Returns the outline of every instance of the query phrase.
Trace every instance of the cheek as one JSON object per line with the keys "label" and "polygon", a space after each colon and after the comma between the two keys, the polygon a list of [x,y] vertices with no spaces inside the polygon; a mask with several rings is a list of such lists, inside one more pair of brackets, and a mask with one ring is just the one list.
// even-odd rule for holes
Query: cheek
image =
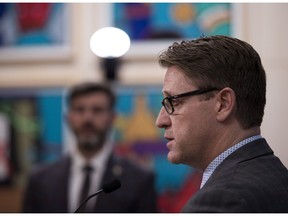
{"label": "cheek", "polygon": [[173,146],[172,145],[172,150],[171,154],[175,154],[182,158],[184,156],[180,156],[182,155],[189,151],[190,146],[189,144],[193,138],[192,139],[191,128],[193,126],[191,126],[189,121],[184,121],[179,119],[179,121],[176,121],[172,123],[173,127],[172,128],[174,140],[175,142]]}
{"label": "cheek", "polygon": [[195,148],[197,147],[199,143],[197,142],[202,142],[206,135],[205,131],[208,126],[207,123],[203,117],[204,116],[197,114],[192,114],[183,116],[172,123],[173,127],[172,127],[174,138],[178,148],[185,152],[191,151],[191,148]]}
{"label": "cheek", "polygon": [[70,126],[74,128],[74,127],[78,127],[79,125],[80,123],[81,125],[81,118],[78,117],[74,115],[70,115],[68,119],[67,117],[67,122]]}
{"label": "cheek", "polygon": [[104,115],[102,116],[98,116],[94,118],[93,122],[95,127],[100,128],[98,129],[106,130],[111,126],[113,122],[110,117]]}
{"label": "cheek", "polygon": [[176,116],[178,117],[173,120],[175,121],[172,121],[172,128],[175,139],[183,139],[190,136],[191,134],[195,129],[195,123],[194,125],[195,120],[189,116],[185,115],[186,116],[182,115],[184,116]]}

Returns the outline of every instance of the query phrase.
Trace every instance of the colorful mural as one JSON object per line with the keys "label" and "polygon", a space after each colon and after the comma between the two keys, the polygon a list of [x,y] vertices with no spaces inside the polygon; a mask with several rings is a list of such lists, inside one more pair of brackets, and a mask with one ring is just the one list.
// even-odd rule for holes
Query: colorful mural
{"label": "colorful mural", "polygon": [[214,35],[218,34],[227,35],[231,35],[231,3],[116,3],[113,4],[114,18],[114,25],[119,28],[120,28],[127,32],[131,39],[137,41],[142,40],[162,38],[194,38],[203,35]]}
{"label": "colorful mural", "polygon": [[6,147],[0,154],[0,158],[2,165],[5,160],[9,171],[1,176],[0,184],[10,184],[22,185],[25,180],[28,172],[34,164],[45,161],[52,161],[58,158],[62,153],[62,133],[63,117],[62,102],[63,98],[62,94],[62,90],[42,89],[2,89],[0,93],[0,116],[5,117],[6,121],[2,121],[2,127],[8,128],[6,129],[7,134],[0,137],[6,137],[6,139],[0,139],[4,144],[1,145]]}
{"label": "colorful mural", "polygon": [[42,45],[59,45],[64,43],[67,35],[65,31],[67,29],[66,14],[64,10],[64,5],[60,3],[39,3],[35,2],[33,3],[0,3],[0,47],[6,47]]}

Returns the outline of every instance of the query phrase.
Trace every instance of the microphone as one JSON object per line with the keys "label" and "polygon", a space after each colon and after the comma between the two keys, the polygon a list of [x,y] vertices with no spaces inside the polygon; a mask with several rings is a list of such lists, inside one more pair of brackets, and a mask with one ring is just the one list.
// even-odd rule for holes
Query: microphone
{"label": "microphone", "polygon": [[88,200],[97,195],[101,193],[101,192],[110,193],[120,188],[121,186],[121,182],[117,179],[115,179],[103,185],[102,188],[95,193],[87,197],[80,205],[76,210],[74,213],[78,213],[78,212],[81,208]]}

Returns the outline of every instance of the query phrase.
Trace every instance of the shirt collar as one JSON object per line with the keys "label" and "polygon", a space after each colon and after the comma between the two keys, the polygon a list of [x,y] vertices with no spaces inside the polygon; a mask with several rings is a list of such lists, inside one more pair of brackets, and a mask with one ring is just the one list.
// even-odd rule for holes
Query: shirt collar
{"label": "shirt collar", "polygon": [[200,190],[203,187],[213,173],[216,169],[228,156],[241,147],[249,143],[258,139],[262,138],[262,136],[260,135],[256,135],[245,139],[226,150],[216,157],[208,166],[205,170],[203,174],[202,181],[200,186]]}

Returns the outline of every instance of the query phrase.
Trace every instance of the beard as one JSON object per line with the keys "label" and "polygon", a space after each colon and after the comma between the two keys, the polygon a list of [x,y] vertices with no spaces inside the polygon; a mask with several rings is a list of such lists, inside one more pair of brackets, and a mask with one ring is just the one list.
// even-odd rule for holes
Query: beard
{"label": "beard", "polygon": [[90,137],[84,136],[86,137],[80,136],[78,138],[78,143],[79,147],[83,149],[84,150],[89,150],[100,149],[104,144],[105,140],[103,136],[99,135],[94,135],[92,136],[88,136]]}
{"label": "beard", "polygon": [[96,131],[92,134],[88,135],[78,134],[77,139],[79,148],[84,150],[85,151],[89,151],[94,150],[96,151],[102,148],[106,141],[106,133],[104,132]]}

